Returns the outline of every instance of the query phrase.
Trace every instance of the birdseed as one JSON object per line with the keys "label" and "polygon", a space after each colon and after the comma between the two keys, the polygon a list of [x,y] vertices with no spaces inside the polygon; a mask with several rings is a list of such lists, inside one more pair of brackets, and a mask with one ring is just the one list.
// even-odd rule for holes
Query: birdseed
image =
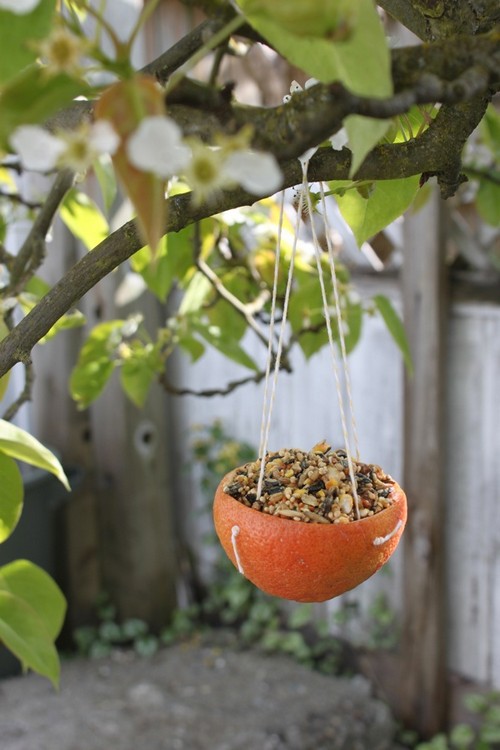
{"label": "birdseed", "polygon": [[[223,487],[224,492],[246,506],[271,515],[305,523],[343,524],[358,520],[358,516],[349,471],[347,456],[345,450],[334,450],[323,440],[314,446],[310,452],[293,449],[283,449],[277,452],[266,454],[264,475],[261,496],[257,500],[257,488],[261,465],[261,459],[248,463],[236,470],[228,484]],[[358,498],[359,518],[371,516],[393,504],[396,498],[394,480],[375,464],[367,464],[352,460]]]}

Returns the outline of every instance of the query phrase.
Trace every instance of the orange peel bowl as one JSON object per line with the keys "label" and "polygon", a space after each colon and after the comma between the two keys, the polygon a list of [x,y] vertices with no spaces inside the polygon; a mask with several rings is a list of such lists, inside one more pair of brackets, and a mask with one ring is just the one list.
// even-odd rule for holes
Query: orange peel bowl
{"label": "orange peel bowl", "polygon": [[308,523],[278,518],[246,506],[224,492],[223,487],[230,483],[234,470],[222,478],[215,495],[213,513],[216,532],[228,557],[244,576],[266,593],[279,597],[300,602],[319,602],[328,600],[352,589],[370,577],[385,564],[396,548],[405,526],[407,515],[406,495],[396,482],[392,491],[393,504],[372,516],[344,524],[330,524]]}

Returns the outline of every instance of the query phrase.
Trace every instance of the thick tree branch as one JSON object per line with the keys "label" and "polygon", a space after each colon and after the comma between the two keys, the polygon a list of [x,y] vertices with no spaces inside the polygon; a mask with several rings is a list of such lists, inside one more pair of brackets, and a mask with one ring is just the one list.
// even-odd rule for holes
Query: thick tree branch
{"label": "thick tree branch", "polygon": [[428,25],[425,18],[411,0],[377,0],[377,4],[395,19],[421,39],[426,41],[429,32]]}
{"label": "thick tree branch", "polygon": [[[71,268],[28,315],[16,326],[0,344],[0,378],[18,361],[26,361],[33,347],[67,311],[73,307],[90,289],[144,245],[132,220],[113,233]],[[420,173],[433,173],[449,168],[449,151],[456,148],[456,135],[449,123],[458,119],[462,125],[462,138],[466,138],[481,117],[485,104],[480,108],[477,101],[468,104],[443,107],[430,128],[417,139],[401,144],[380,146],[370,153],[358,172],[357,177],[364,180],[396,179]],[[223,211],[255,202],[255,197],[240,189],[224,192],[216,202],[198,205],[192,203],[188,193],[168,199],[168,217],[165,232],[176,232],[194,222]],[[311,181],[348,179],[351,154],[346,148],[339,152],[326,147],[320,150],[311,160],[308,172]],[[295,158],[281,164],[284,177],[284,187],[290,187],[302,182],[301,164]],[[458,177],[453,170],[447,177],[451,182]],[[454,168],[460,165],[454,162]]]}

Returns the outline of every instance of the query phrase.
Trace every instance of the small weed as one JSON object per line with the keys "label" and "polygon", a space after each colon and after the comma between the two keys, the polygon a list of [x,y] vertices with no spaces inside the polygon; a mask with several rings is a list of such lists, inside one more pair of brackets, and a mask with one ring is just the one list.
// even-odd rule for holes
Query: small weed
{"label": "small weed", "polygon": [[466,707],[478,717],[477,728],[465,723],[456,725],[448,734],[440,733],[427,742],[417,744],[415,750],[499,750],[500,746],[500,691],[492,691],[485,694],[470,694],[465,697],[464,702]]}

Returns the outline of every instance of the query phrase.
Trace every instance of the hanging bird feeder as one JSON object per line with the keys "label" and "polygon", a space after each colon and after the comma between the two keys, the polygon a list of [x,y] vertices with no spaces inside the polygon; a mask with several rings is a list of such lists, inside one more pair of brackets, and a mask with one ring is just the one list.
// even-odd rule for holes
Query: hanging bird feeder
{"label": "hanging bird feeder", "polygon": [[[399,485],[376,466],[355,463],[360,508],[356,510],[354,499],[348,490],[349,474],[344,451],[311,452],[283,451],[266,458],[267,475],[279,478],[265,479],[260,501],[254,500],[260,461],[238,468],[224,477],[216,492],[214,506],[215,528],[226,554],[243,575],[268,594],[300,602],[321,602],[342,594],[366,580],[385,564],[396,548],[404,528],[407,512],[406,497]],[[292,472],[293,466],[297,469],[297,474],[286,477],[290,482],[285,486],[284,475]],[[313,464],[321,464],[320,475],[316,466],[309,468],[311,456]],[[301,461],[290,461],[298,455]],[[285,467],[281,473],[276,464]]]}
{"label": "hanging bird feeder", "polygon": [[[339,342],[334,337],[330,317],[330,302],[324,280],[320,244],[316,235],[315,222],[310,223],[340,412],[345,451],[334,451],[324,442],[318,443],[309,453],[292,449],[269,454],[267,448],[292,283],[295,254],[303,206],[312,217],[313,208],[307,180],[307,159],[302,159],[303,183],[299,198],[295,231],[276,352],[273,351],[274,329],[284,197],[282,201],[276,253],[266,374],[258,460],[235,470],[222,479],[216,492],[213,509],[215,528],[225,552],[242,575],[268,594],[300,602],[321,602],[347,592],[369,578],[386,563],[396,548],[406,523],[407,511],[406,497],[399,485],[378,466],[360,463],[344,334],[344,324],[336,275],[334,254],[323,187],[319,184]],[[337,344],[341,351],[356,459],[352,455],[336,352]],[[270,388],[270,369],[274,360],[273,383]]]}

